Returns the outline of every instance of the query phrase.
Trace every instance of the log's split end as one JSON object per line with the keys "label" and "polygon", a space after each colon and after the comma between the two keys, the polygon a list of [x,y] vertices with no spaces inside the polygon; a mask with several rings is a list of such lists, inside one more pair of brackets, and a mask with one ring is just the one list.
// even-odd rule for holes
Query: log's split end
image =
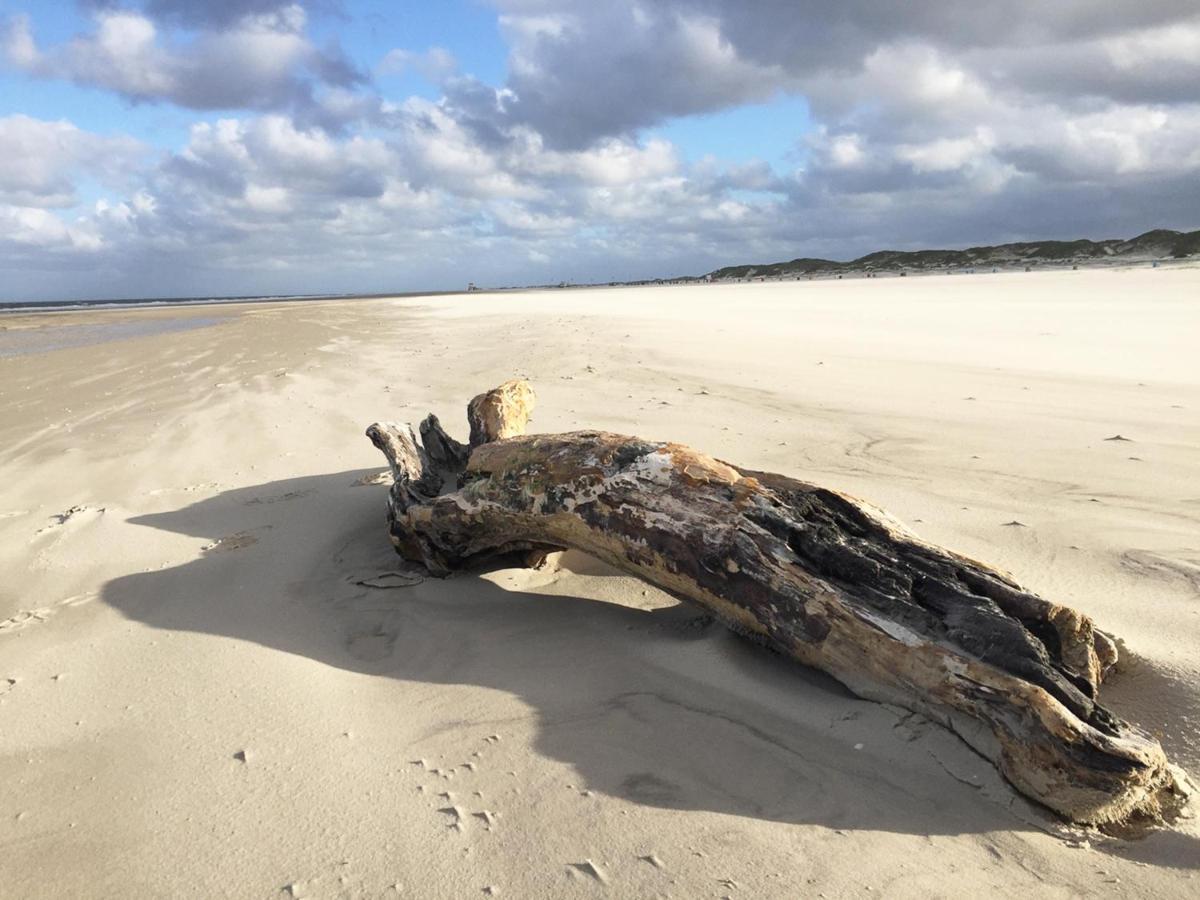
{"label": "log's split end", "polygon": [[940,721],[992,762],[1017,789],[1071,821],[1096,824],[1159,820],[1184,804],[1189,783],[1152,738],[1098,703],[1100,682],[1116,662],[1116,644],[1081,613],[1040,598],[995,569],[917,539],[884,513],[843,494],[780,475],[744,470],[685,447],[597,431],[525,436],[536,397],[527,381],[513,380],[470,400],[468,445],[451,438],[432,414],[415,430],[406,424],[376,423],[366,433],[387,458],[394,476],[388,503],[389,534],[399,554],[441,576],[494,556],[523,551],[529,560],[566,547],[581,550],[700,607],[773,649],[833,675],[862,697],[895,703]]}

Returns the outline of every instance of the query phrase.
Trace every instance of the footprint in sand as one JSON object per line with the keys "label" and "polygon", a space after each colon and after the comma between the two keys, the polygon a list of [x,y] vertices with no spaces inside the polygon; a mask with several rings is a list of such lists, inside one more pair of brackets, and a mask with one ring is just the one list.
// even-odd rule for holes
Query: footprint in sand
{"label": "footprint in sand", "polygon": [[105,507],[92,507],[84,505],[76,505],[60,513],[55,514],[50,517],[52,523],[35,532],[35,539],[45,534],[53,532],[65,526],[73,521],[78,522],[86,518],[96,518],[107,512]]}
{"label": "footprint in sand", "polygon": [[272,496],[254,497],[244,502],[247,505],[270,504],[308,497],[316,491],[312,489],[307,490],[291,491],[283,494]]}
{"label": "footprint in sand", "polygon": [[22,630],[27,627],[46,621],[54,612],[48,608],[39,608],[37,609],[20,611],[13,616],[0,623],[0,634],[6,634]]}
{"label": "footprint in sand", "polygon": [[[94,508],[83,505],[76,505],[61,513],[56,514],[50,518],[55,520],[54,524],[60,525],[64,524],[72,518],[82,513],[88,512]],[[104,512],[103,507],[97,511]]]}
{"label": "footprint in sand", "polygon": [[232,535],[223,537],[210,544],[203,547],[201,552],[208,553],[224,552],[244,549],[257,543],[259,539],[249,532],[239,532]]}
{"label": "footprint in sand", "polygon": [[93,590],[69,597],[59,601],[51,607],[44,607],[27,610],[22,610],[0,623],[0,634],[15,632],[46,621],[53,616],[58,608],[65,607],[70,608],[84,605],[94,600],[97,595]]}
{"label": "footprint in sand", "polygon": [[78,607],[90,603],[96,598],[97,594],[95,591],[87,591],[71,596],[59,601],[56,605],[60,607]]}
{"label": "footprint in sand", "polygon": [[192,493],[200,491],[215,491],[222,486],[216,482],[209,482],[178,487],[173,487],[154,489],[147,492],[149,496],[157,496],[166,494],[181,493]]}

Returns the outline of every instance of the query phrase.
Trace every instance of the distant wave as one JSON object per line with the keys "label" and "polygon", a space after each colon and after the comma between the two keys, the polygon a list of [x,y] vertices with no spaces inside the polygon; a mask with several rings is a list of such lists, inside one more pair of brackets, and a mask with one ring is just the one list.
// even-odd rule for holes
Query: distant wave
{"label": "distant wave", "polygon": [[63,300],[15,302],[0,302],[0,314],[57,311],[138,308],[142,307],[206,305],[266,302],[282,302],[341,298],[345,295],[318,294],[314,295],[264,295],[233,297],[153,298],[141,299]]}

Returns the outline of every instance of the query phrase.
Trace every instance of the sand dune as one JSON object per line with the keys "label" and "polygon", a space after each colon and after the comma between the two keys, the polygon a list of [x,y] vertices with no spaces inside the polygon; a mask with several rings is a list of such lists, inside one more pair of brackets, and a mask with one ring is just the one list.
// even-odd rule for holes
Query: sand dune
{"label": "sand dune", "polygon": [[540,571],[496,569],[442,581],[405,570],[384,537],[381,460],[361,431],[375,419],[415,420],[432,410],[460,434],[468,397],[516,374],[532,379],[540,393],[536,431],[596,427],[682,441],[748,467],[777,470],[864,496],[902,518],[923,537],[1001,566],[1049,597],[1078,606],[1125,640],[1129,660],[1105,693],[1114,710],[1156,732],[1175,761],[1200,773],[1200,368],[1195,364],[1200,268],[511,294],[77,314],[4,320],[26,328],[203,318],[202,326],[107,329],[108,341],[0,358],[0,841],[0,895],[18,897],[236,896],[241,897],[706,897],[1074,895],[1193,896],[1200,864],[1200,832],[1192,818],[1134,841],[1066,827],[1024,801],[954,736],[909,713],[856,699],[831,680],[764,654],[653,589],[570,552]]}

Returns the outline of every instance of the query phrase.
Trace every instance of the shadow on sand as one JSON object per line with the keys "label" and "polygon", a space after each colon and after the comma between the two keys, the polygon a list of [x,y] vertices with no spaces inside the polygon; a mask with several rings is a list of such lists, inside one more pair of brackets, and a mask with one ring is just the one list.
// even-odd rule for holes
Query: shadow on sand
{"label": "shadow on sand", "polygon": [[[1049,818],[1018,799],[990,767],[939,727],[911,724],[900,712],[855,698],[832,679],[761,651],[718,627],[696,628],[687,606],[644,611],[594,599],[535,592],[539,576],[497,571],[380,590],[357,582],[401,567],[383,532],[384,487],[360,484],[374,469],[291,479],[228,491],[176,510],[133,518],[137,525],[208,539],[213,545],[202,557],[173,568],[128,576],[106,584],[102,599],[126,616],[157,628],[226,636],[314,659],[328,666],[411,682],[478,685],[516,695],[532,710],[537,752],[575,767],[587,788],[653,807],[717,812],[782,822],[927,835],[1054,829]],[[1168,865],[1198,867],[1193,837],[1165,832],[1160,840],[1113,848],[1122,857]],[[513,585],[535,584],[530,590],[507,590],[496,583],[511,577]],[[963,777],[963,765],[984,783]]]}

